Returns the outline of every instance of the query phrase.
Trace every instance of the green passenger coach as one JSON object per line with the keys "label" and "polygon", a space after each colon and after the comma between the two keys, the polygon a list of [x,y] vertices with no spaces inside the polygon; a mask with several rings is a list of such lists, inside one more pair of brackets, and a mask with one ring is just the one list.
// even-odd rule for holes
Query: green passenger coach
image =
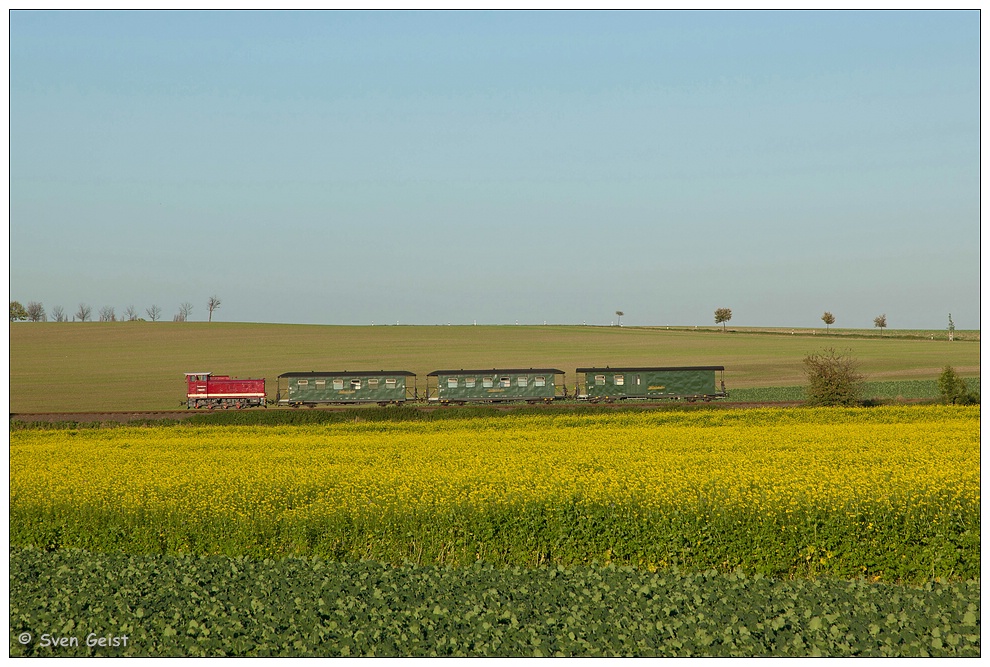
{"label": "green passenger coach", "polygon": [[632,399],[709,400],[726,397],[723,366],[694,366],[690,367],[592,368],[577,368],[578,382],[584,385],[577,388],[578,398],[594,402]]}
{"label": "green passenger coach", "polygon": [[343,404],[376,403],[380,405],[399,404],[416,397],[415,374],[407,371],[383,371],[304,372],[291,372],[280,374],[276,400],[279,405],[296,406],[313,406],[323,404]]}
{"label": "green passenger coach", "polygon": [[[440,370],[434,371],[427,375],[427,400],[443,404],[454,403],[483,402],[526,401],[532,403],[553,401],[558,395],[558,390],[566,397],[566,389],[563,382],[563,371],[551,368],[533,369]],[[561,375],[561,382],[556,380]]]}

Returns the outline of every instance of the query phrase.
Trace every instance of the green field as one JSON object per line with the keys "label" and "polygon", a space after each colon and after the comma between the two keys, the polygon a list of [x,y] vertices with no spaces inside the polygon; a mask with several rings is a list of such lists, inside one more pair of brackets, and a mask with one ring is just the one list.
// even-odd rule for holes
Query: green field
{"label": "green field", "polygon": [[184,402],[183,373],[204,372],[268,379],[269,399],[275,397],[275,377],[287,371],[388,369],[413,371],[423,386],[426,374],[440,368],[531,367],[552,365],[567,372],[566,384],[572,388],[576,366],[633,366],[724,365],[728,390],[767,387],[796,387],[804,384],[803,357],[830,346],[856,356],[868,381],[935,380],[943,366],[950,363],[965,378],[980,375],[979,332],[959,331],[951,344],[942,332],[908,331],[836,330],[827,335],[821,330],[753,329],[709,329],[558,326],[328,326],[232,323],[174,323],[126,322],[118,323],[10,323],[10,412],[157,410],[177,408]]}

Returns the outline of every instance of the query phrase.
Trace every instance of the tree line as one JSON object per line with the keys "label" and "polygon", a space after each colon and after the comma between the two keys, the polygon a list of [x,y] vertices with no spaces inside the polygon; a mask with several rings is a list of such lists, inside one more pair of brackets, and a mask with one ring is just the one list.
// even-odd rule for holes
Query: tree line
{"label": "tree line", "polygon": [[[723,331],[725,331],[725,324],[732,319],[732,311],[728,308],[717,308],[714,313],[715,324],[723,324]],[[888,327],[887,322],[886,314],[882,314],[874,318],[874,327],[880,329],[880,335],[883,336],[884,329]],[[829,327],[835,323],[836,319],[832,312],[825,311],[820,319],[826,324],[826,331],[829,332]],[[952,341],[955,327],[950,313],[949,315],[949,324],[947,329],[949,332],[949,339]]]}
{"label": "tree line", "polygon": [[[56,322],[70,322],[70,314],[60,305],[53,307],[50,315],[41,302],[32,301],[23,306],[19,301],[10,301],[10,321],[46,322],[50,320]],[[162,309],[156,304],[145,309],[146,318],[141,316],[133,305],[128,305],[119,317],[114,306],[102,306],[95,316],[99,322],[136,321],[149,321],[156,322],[162,319]],[[71,314],[71,320],[80,322],[94,321],[93,309],[87,304],[80,303],[77,310]],[[190,302],[183,302],[172,319],[173,322],[187,322],[194,307]],[[215,311],[220,307],[221,301],[217,296],[213,296],[208,299],[207,308],[210,322]]]}
{"label": "tree line", "polygon": [[[716,324],[723,324],[723,331],[725,331],[725,324],[732,319],[732,313],[731,309],[722,307],[715,310],[714,317]],[[825,323],[827,332],[830,326],[835,323],[835,316],[830,312],[826,310],[820,319]],[[881,329],[881,337],[883,334],[883,329],[887,327],[886,315],[884,314],[874,318],[874,326]],[[950,316],[950,325],[951,323],[951,314]]]}

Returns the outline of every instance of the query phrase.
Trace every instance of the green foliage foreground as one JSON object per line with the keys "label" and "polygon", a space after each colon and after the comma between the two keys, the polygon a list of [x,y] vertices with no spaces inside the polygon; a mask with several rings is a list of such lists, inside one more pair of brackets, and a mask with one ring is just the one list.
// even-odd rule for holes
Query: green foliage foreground
{"label": "green foliage foreground", "polygon": [[[10,655],[20,656],[650,656],[980,656],[980,582],[932,583],[918,589],[853,581],[779,581],[730,573],[650,573],[628,568],[605,567],[501,569],[484,564],[466,568],[392,567],[371,562],[344,564],[313,559],[253,560],[245,558],[99,555],[67,550],[51,553],[30,549],[10,550]],[[53,647],[57,637],[67,645]]]}

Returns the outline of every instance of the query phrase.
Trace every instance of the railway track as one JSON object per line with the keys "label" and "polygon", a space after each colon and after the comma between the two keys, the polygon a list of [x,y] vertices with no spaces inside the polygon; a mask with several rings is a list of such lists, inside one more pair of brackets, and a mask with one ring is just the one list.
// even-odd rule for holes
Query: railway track
{"label": "railway track", "polygon": [[188,418],[199,413],[185,410],[175,410],[173,411],[129,411],[95,412],[63,412],[41,413],[10,413],[10,421],[33,422],[76,422],[80,423],[101,422],[116,422],[125,423],[133,421],[144,421],[179,420]]}
{"label": "railway track", "polygon": [[[183,420],[191,417],[226,410],[182,410],[138,411],[68,412],[26,413],[10,413],[10,420],[27,423],[42,422],[54,423],[63,422],[90,423],[122,423],[150,421]],[[622,401],[593,403],[566,401],[560,401],[552,403],[531,405],[524,403],[500,404],[477,404],[508,412],[522,408],[536,408],[550,411],[592,407],[599,408],[628,408],[650,409],[677,406],[688,406],[727,409],[741,409],[765,407],[793,407],[801,405],[801,401],[782,401],[738,402],[724,401],[689,403],[666,401],[654,402]],[[357,410],[373,406],[335,405],[313,408],[266,408],[271,411],[340,411]],[[424,412],[459,410],[462,406],[449,405],[408,404],[404,406]],[[261,408],[249,408],[248,411],[259,411]]]}

